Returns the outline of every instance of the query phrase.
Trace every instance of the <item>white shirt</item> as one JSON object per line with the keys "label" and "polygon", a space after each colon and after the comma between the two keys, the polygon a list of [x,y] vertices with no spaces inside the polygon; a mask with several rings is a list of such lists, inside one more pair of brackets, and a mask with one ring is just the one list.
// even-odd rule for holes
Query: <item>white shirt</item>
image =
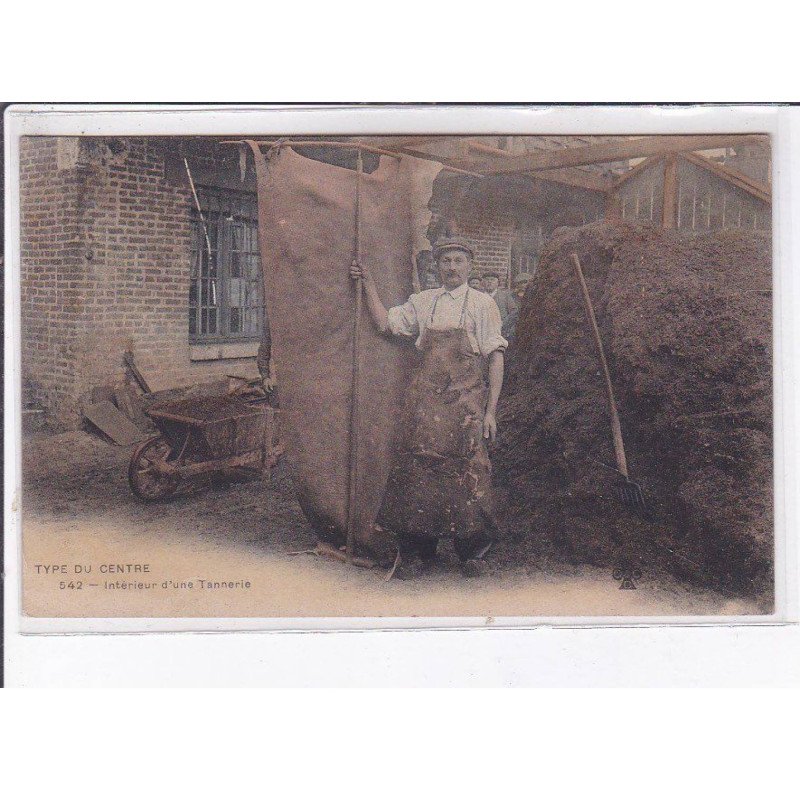
{"label": "white shirt", "polygon": [[[440,330],[456,328],[460,326],[465,297],[468,291],[463,325],[466,331],[474,353],[487,357],[496,350],[504,350],[509,344],[501,334],[501,316],[496,302],[486,293],[472,289],[465,283],[451,291],[443,287],[427,290],[411,295],[406,303],[388,309],[389,330],[395,335],[416,336],[416,346],[420,348],[425,329]],[[435,303],[435,313],[431,321],[431,314]]]}

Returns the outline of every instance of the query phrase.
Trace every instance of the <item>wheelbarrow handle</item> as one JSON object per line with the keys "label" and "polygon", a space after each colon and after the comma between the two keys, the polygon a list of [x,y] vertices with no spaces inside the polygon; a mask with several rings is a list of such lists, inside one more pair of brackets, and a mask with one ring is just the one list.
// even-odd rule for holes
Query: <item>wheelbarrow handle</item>
{"label": "wheelbarrow handle", "polygon": [[576,253],[572,253],[571,257],[581,289],[586,314],[591,328],[603,374],[609,407],[614,448],[618,471],[627,479],[629,479],[627,464],[620,422],[614,393],[604,349],[592,303],[579,258]]}

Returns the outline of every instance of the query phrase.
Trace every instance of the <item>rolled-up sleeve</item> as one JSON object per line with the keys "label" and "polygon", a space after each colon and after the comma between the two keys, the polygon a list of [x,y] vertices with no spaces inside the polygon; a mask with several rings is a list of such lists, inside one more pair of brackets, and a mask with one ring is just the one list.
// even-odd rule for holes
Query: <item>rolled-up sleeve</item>
{"label": "rolled-up sleeve", "polygon": [[389,328],[392,334],[413,337],[419,336],[419,323],[417,310],[412,297],[405,303],[388,309],[388,316]]}
{"label": "rolled-up sleeve", "polygon": [[501,334],[502,325],[501,316],[497,304],[492,298],[487,296],[488,302],[482,304],[480,312],[476,321],[476,336],[481,355],[487,357],[496,350],[504,351],[508,346],[508,342]]}

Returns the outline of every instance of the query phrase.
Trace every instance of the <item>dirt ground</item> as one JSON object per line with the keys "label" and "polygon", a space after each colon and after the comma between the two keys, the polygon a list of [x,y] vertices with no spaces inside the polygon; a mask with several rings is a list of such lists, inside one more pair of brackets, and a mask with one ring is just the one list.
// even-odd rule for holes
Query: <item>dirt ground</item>
{"label": "dirt ground", "polygon": [[[489,557],[490,573],[471,580],[461,576],[450,550],[435,568],[410,579],[385,581],[383,570],[359,569],[312,555],[291,553],[312,548],[316,539],[295,501],[288,467],[282,463],[270,477],[202,487],[163,503],[146,505],[134,498],[127,485],[126,470],[131,448],[114,447],[85,432],[26,435],[23,448],[24,609],[30,616],[172,616],[313,617],[384,616],[482,617],[486,620],[509,616],[699,615],[764,613],[757,603],[687,586],[662,572],[645,569],[635,591],[622,591],[608,568],[569,566],[545,555],[522,562],[512,534]],[[108,565],[126,565],[149,564],[149,573],[108,574]],[[42,565],[66,565],[68,575],[42,573]],[[214,582],[249,583],[249,587],[213,588]],[[74,565],[92,566],[92,573],[74,574]],[[133,584],[133,588],[106,588],[108,582]]]}

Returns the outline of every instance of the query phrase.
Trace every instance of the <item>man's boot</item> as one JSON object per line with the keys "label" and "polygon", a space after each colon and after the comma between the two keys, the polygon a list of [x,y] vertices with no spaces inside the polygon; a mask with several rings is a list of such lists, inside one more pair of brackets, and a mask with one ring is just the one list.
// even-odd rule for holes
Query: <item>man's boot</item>
{"label": "man's boot", "polygon": [[488,568],[483,558],[495,541],[484,533],[474,537],[466,538],[455,538],[454,547],[461,563],[462,574],[466,577],[478,577],[487,573]]}

